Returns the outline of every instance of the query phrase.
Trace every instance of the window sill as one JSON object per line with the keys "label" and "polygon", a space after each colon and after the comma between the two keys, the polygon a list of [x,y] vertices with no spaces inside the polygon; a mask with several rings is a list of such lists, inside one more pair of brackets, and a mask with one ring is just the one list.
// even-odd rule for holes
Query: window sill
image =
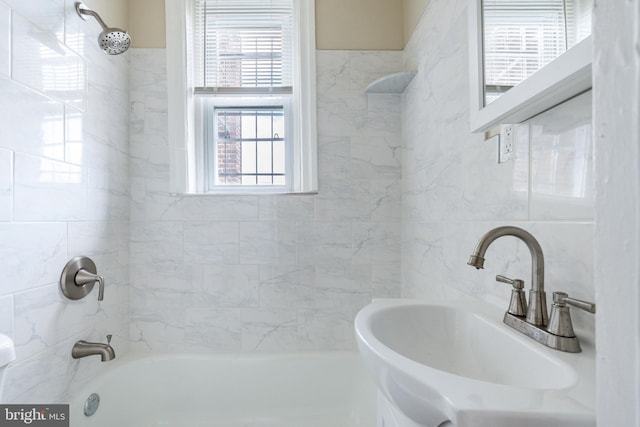
{"label": "window sill", "polygon": [[175,197],[202,197],[231,196],[235,197],[244,196],[314,196],[318,194],[318,191],[310,191],[308,192],[213,192],[191,193],[169,193],[170,196]]}

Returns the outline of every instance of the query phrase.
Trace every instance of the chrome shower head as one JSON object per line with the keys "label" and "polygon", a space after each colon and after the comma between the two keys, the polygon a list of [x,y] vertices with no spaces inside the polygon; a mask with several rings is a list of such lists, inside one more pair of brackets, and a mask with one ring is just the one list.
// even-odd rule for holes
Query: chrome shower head
{"label": "chrome shower head", "polygon": [[124,30],[117,28],[109,28],[95,11],[88,9],[82,2],[75,2],[75,8],[77,13],[83,20],[87,20],[86,16],[91,16],[95,18],[101,26],[103,30],[98,37],[98,41],[100,46],[104,52],[111,55],[115,55],[123,53],[130,47],[131,39],[128,33]]}
{"label": "chrome shower head", "polygon": [[116,28],[109,28],[101,33],[98,38],[100,46],[103,50],[105,52],[111,55],[115,55],[123,53],[130,47],[131,39],[127,32]]}

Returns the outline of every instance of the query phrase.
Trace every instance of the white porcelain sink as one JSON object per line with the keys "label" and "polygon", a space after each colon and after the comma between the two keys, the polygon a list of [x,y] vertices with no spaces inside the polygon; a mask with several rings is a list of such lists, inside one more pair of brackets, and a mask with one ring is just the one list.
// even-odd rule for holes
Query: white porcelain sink
{"label": "white porcelain sink", "polygon": [[447,304],[430,304],[414,300],[376,300],[358,313],[355,323],[359,350],[380,391],[405,415],[420,425],[434,427],[448,420],[458,427],[567,426],[595,426],[593,356],[586,354],[568,354],[549,349],[502,324],[501,312],[478,301],[456,302],[456,306]]}

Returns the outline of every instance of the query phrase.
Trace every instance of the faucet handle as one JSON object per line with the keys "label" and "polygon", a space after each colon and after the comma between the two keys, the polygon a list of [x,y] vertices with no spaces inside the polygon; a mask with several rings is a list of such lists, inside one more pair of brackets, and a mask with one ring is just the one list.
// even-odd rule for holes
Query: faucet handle
{"label": "faucet handle", "polygon": [[107,341],[107,343],[109,346],[112,338],[112,334],[108,334],[107,336],[106,334]]}
{"label": "faucet handle", "polygon": [[556,304],[561,307],[565,306],[566,303],[575,307],[591,313],[596,313],[596,304],[590,302],[569,297],[567,293],[563,292],[553,292],[553,300],[555,306]]}
{"label": "faucet handle", "polygon": [[523,289],[524,287],[524,281],[519,279],[512,279],[502,275],[497,275],[496,277],[496,281],[513,285],[514,289]]}
{"label": "faucet handle", "polygon": [[569,297],[567,293],[563,292],[553,292],[553,304],[551,309],[551,313],[547,330],[552,334],[564,337],[575,337],[575,335],[568,307],[566,305],[568,304],[586,311],[593,313],[595,313],[596,305],[589,302]]}
{"label": "faucet handle", "polygon": [[524,286],[524,281],[519,279],[512,279],[502,275],[496,275],[496,281],[509,284],[513,286],[508,312],[509,313],[516,316],[526,316],[527,310],[527,304],[525,294],[523,290]]}

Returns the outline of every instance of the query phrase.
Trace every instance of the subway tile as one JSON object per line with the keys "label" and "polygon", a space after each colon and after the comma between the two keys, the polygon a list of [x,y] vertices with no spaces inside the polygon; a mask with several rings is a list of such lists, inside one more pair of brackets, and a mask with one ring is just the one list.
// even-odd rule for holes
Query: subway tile
{"label": "subway tile", "polygon": [[228,222],[186,222],[184,225],[184,255],[185,259],[195,262],[229,264],[237,264],[239,260],[239,227],[238,223]]}
{"label": "subway tile", "polygon": [[15,294],[15,340],[17,357],[22,360],[30,357],[53,346],[62,341],[82,332],[89,327],[92,323],[106,320],[106,312],[98,310],[97,291],[97,285],[82,304],[70,302],[64,298],[59,289],[58,283],[21,292]]}
{"label": "subway tile", "polygon": [[532,156],[531,161],[531,218],[535,220],[593,220],[595,208],[594,145],[592,140],[591,109],[591,91],[571,100],[530,120]]}
{"label": "subway tile", "polygon": [[11,10],[4,4],[0,2],[0,73],[8,77],[10,76],[11,72]]}
{"label": "subway tile", "polygon": [[400,264],[401,230],[399,222],[385,223],[361,223],[357,222],[353,224],[353,262],[357,264],[391,264],[396,265]]}
{"label": "subway tile", "polygon": [[247,266],[219,265],[205,264],[203,268],[202,282],[200,292],[202,301],[201,305],[221,307],[257,307],[259,303],[259,267],[255,265]]}
{"label": "subway tile", "polygon": [[401,297],[401,266],[397,264],[379,265],[375,263],[372,267],[372,285],[371,294],[372,298],[397,298]]}
{"label": "subway tile", "polygon": [[401,163],[402,158],[401,153],[401,141],[399,135],[394,137],[368,136],[359,136],[351,138],[351,175],[355,178],[377,179],[394,178],[401,178],[402,174]]}
{"label": "subway tile", "polygon": [[316,50],[317,90],[318,94],[323,94],[327,95],[347,93],[350,89],[350,59],[348,51],[340,50]]}
{"label": "subway tile", "polygon": [[[3,95],[0,99],[0,147],[8,149],[59,160],[64,160],[64,109],[61,103],[36,93],[0,76],[0,91]],[[18,122],[21,126],[15,126]]]}
{"label": "subway tile", "polygon": [[306,221],[313,220],[315,211],[315,197],[310,195],[302,195],[294,197],[275,195],[260,196],[258,200],[259,204],[259,220],[264,221]]}
{"label": "subway tile", "polygon": [[129,229],[125,223],[102,221],[81,221],[68,223],[68,252],[70,257],[79,256],[85,256],[89,257],[93,260],[100,271],[115,269],[120,265],[120,242],[129,240]]}
{"label": "subway tile", "polygon": [[15,153],[14,220],[22,221],[73,220],[81,220],[87,218],[87,199],[88,195],[86,169],[78,166],[58,161]]}
{"label": "subway tile", "polygon": [[64,25],[64,0],[32,0],[28,1],[18,0],[4,0],[7,5],[14,11],[14,20],[16,14],[21,18],[28,18],[38,29],[42,33],[48,33],[62,40]]}
{"label": "subway tile", "polygon": [[206,350],[224,351],[228,352],[232,351],[236,352],[242,350],[242,341],[243,323],[241,311],[236,309],[212,308],[187,309],[186,316],[186,324],[184,340],[182,345],[187,345],[191,351]]}
{"label": "subway tile", "polygon": [[131,254],[134,265],[139,263],[176,262],[183,262],[184,234],[184,224],[181,222],[155,222],[141,223],[137,222],[131,224]]}
{"label": "subway tile", "polygon": [[258,264],[262,265],[271,264],[294,264],[296,260],[296,230],[295,223],[287,222],[278,222],[264,221],[260,222],[240,222],[240,264]]}
{"label": "subway tile", "polygon": [[402,51],[355,51],[349,51],[350,90],[363,93],[367,86],[374,81],[387,75],[402,71]]}
{"label": "subway tile", "polygon": [[367,105],[368,109],[367,116],[367,135],[384,137],[395,141],[399,147],[402,130],[402,96],[395,94],[369,94],[367,97]]}
{"label": "subway tile", "polygon": [[12,219],[13,205],[13,154],[11,151],[0,149],[0,221],[9,221]]}
{"label": "subway tile", "polygon": [[307,350],[353,350],[355,341],[353,322],[356,313],[351,309],[332,308],[330,309],[314,309],[300,310],[298,313],[298,336],[300,349]]}
{"label": "subway tile", "polygon": [[209,221],[256,221],[258,218],[258,198],[255,196],[234,196],[213,195],[202,198],[202,211],[203,219]]}
{"label": "subway tile", "polygon": [[76,108],[84,110],[86,106],[87,88],[87,70],[86,61],[59,41],[55,34],[41,29],[23,17],[14,13],[12,23],[12,78],[36,90]]}
{"label": "subway tile", "polygon": [[322,181],[327,178],[338,179],[348,179],[351,175],[351,140],[349,137],[331,136],[319,136],[317,149],[318,153],[318,175]]}
{"label": "subway tile", "polygon": [[13,339],[14,337],[14,299],[13,295],[6,295],[4,296],[0,296],[0,334],[3,334]]}
{"label": "subway tile", "polygon": [[461,199],[460,203],[465,209],[461,216],[467,219],[480,220],[526,220],[528,216],[529,200],[529,149],[528,124],[516,125],[517,140],[515,144],[515,155],[512,160],[497,164],[497,148],[495,144],[478,140],[474,140],[464,143],[464,148],[461,153]]}
{"label": "subway tile", "polygon": [[177,310],[205,306],[207,299],[203,296],[201,266],[190,264],[184,264],[180,261],[159,261],[161,262],[137,263],[131,268],[130,278],[131,294],[131,307],[134,312],[146,311],[156,309],[161,310],[166,309]]}
{"label": "subway tile", "polygon": [[316,220],[328,221],[368,220],[370,212],[370,188],[369,181],[365,180],[325,179],[320,181],[318,194],[316,198]]}
{"label": "subway tile", "polygon": [[153,221],[200,221],[203,219],[202,214],[202,208],[203,200],[199,197],[182,196],[169,194],[166,190],[166,186],[149,180],[143,180],[137,182],[144,182],[144,186],[141,197],[139,201],[135,196],[132,201],[132,212],[135,212],[136,218]]}
{"label": "subway tile", "polygon": [[303,265],[330,264],[335,263],[350,263],[352,252],[351,240],[352,228],[349,223],[329,222],[331,223],[302,223],[298,224],[297,233],[297,244],[298,264]]}
{"label": "subway tile", "polygon": [[315,306],[314,283],[314,266],[283,265],[279,266],[275,265],[266,265],[260,267],[260,286],[259,291],[261,307],[277,308],[306,307],[311,307]]}
{"label": "subway tile", "polygon": [[6,370],[2,397],[3,403],[14,404],[24,404],[24,402],[54,402],[61,401],[69,393],[68,386],[70,379],[70,373],[74,371],[73,366],[79,363],[70,358],[69,349],[73,344],[74,340],[68,340],[56,344],[32,357],[27,359],[16,360]]}
{"label": "subway tile", "polygon": [[295,311],[286,309],[249,308],[242,310],[242,318],[243,322],[242,331],[242,351],[291,351],[296,350],[298,346],[297,337],[297,317]]}
{"label": "subway tile", "polygon": [[186,322],[186,314],[185,310],[166,309],[160,310],[154,309],[142,309],[131,312],[130,329],[131,350],[140,352],[149,351],[184,351],[185,343],[185,335],[187,331]]}
{"label": "subway tile", "polygon": [[62,269],[67,262],[67,229],[65,223],[17,223],[0,223],[0,269],[3,273],[0,283],[4,294],[16,292],[52,283],[57,283]]}
{"label": "subway tile", "polygon": [[316,303],[318,308],[328,308],[349,307],[357,310],[369,303],[371,300],[371,265],[322,265],[316,266]]}
{"label": "subway tile", "polygon": [[371,203],[370,207],[371,211],[370,216],[371,221],[380,222],[389,222],[400,221],[402,213],[401,211],[402,201],[402,180],[396,179],[380,180],[376,179],[371,181]]}
{"label": "subway tile", "polygon": [[330,97],[326,95],[318,94],[317,111],[317,116],[318,136],[331,136],[336,137],[362,135],[366,133],[366,127],[368,118],[367,101],[364,93],[360,94],[338,94]]}

